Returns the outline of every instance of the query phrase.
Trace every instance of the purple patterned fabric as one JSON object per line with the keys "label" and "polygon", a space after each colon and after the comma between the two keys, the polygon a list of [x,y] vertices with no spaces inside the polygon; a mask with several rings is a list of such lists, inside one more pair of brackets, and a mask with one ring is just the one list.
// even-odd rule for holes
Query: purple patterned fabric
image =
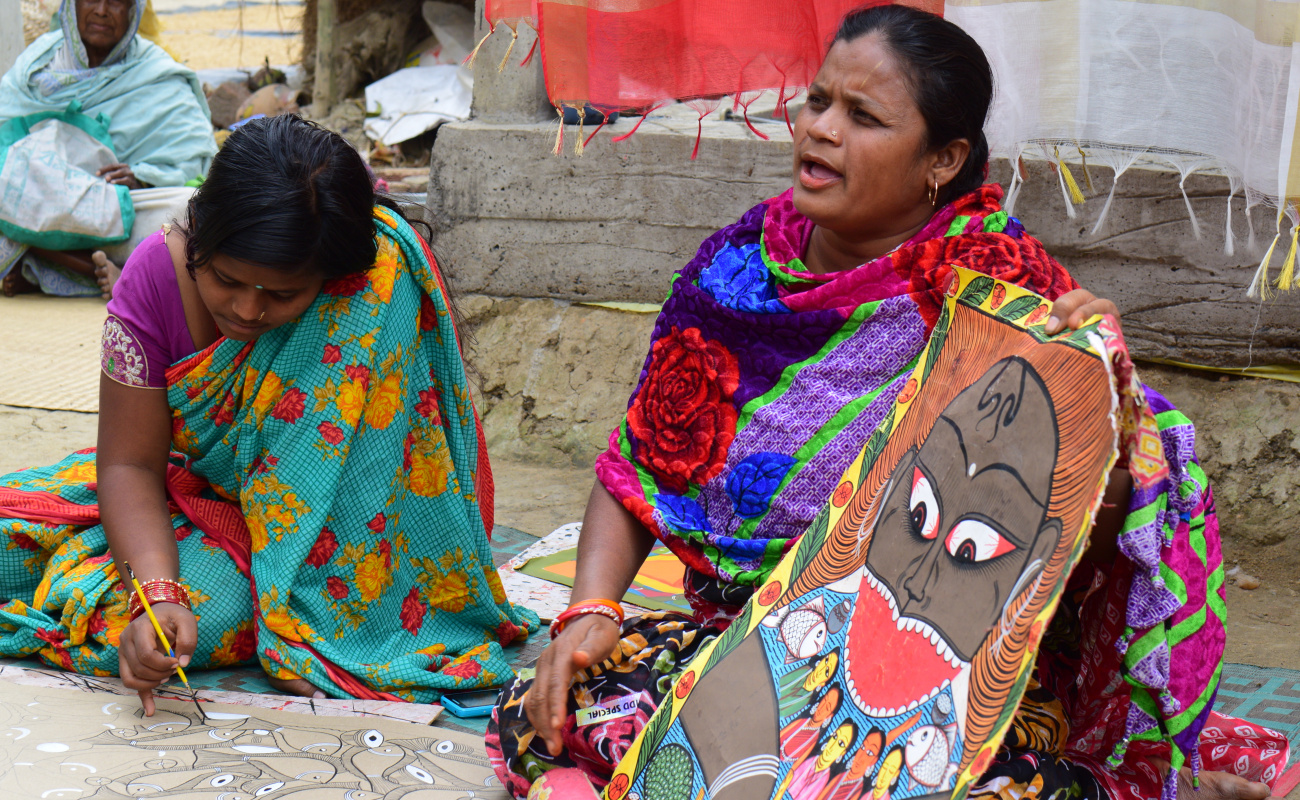
{"label": "purple patterned fabric", "polygon": [[186,322],[176,273],[164,233],[160,231],[146,238],[133,252],[125,264],[107,307],[108,312],[101,345],[101,365],[104,372],[115,381],[132,387],[166,389],[166,371],[169,366],[197,352]]}

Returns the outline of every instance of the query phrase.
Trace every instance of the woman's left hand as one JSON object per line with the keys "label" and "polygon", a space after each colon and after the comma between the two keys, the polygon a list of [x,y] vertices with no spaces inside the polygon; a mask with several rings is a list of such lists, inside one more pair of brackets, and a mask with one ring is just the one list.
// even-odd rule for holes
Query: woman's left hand
{"label": "woman's left hand", "polygon": [[143,187],[129,166],[123,163],[109,165],[98,170],[97,175],[111,184],[124,185],[131,189],[139,189]]}
{"label": "woman's left hand", "polygon": [[1054,303],[1045,330],[1048,335],[1055,335],[1067,327],[1072,330],[1076,330],[1083,326],[1092,316],[1099,314],[1110,315],[1119,321],[1120,314],[1116,305],[1110,300],[1098,298],[1086,289],[1076,289],[1061,296]]}

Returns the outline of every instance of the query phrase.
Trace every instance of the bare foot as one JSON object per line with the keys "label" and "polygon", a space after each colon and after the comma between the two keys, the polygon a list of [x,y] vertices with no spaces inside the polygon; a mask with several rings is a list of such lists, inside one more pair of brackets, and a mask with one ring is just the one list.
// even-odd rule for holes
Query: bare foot
{"label": "bare foot", "polygon": [[95,266],[94,272],[98,283],[101,289],[103,298],[107,300],[112,298],[112,291],[121,274],[121,268],[108,259],[105,253],[97,250],[93,252],[91,258]]}
{"label": "bare foot", "polygon": [[1231,773],[1202,770],[1200,774],[1200,789],[1193,788],[1191,771],[1187,768],[1180,770],[1178,785],[1178,800],[1267,800],[1271,795],[1270,787],[1260,782],[1252,782]]}
{"label": "bare foot", "polygon": [[35,292],[39,290],[38,286],[28,281],[22,273],[22,266],[17,264],[6,274],[0,287],[4,296],[11,297],[21,294]]}
{"label": "bare foot", "polygon": [[302,678],[287,680],[268,676],[268,682],[277,690],[284,693],[304,697],[310,697],[314,699],[326,699],[326,694],[309,682]]}

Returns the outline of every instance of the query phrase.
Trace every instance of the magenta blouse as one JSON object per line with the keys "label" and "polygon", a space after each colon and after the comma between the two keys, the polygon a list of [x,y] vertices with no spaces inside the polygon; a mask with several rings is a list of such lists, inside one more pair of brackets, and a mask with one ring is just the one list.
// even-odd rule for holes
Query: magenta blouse
{"label": "magenta blouse", "polygon": [[160,231],[146,238],[133,252],[124,266],[107,307],[108,315],[103,330],[101,360],[102,371],[110,378],[124,385],[135,387],[165,389],[167,367],[197,352],[186,323],[180,291],[164,232]]}

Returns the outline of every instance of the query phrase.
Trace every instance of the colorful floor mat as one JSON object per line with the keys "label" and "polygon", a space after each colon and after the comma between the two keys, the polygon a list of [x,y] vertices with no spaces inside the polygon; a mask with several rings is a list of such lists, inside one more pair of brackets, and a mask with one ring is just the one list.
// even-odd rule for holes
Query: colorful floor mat
{"label": "colorful floor mat", "polygon": [[1214,708],[1222,713],[1242,717],[1285,734],[1291,745],[1291,766],[1300,763],[1300,671],[1280,668],[1267,668],[1241,664],[1225,664],[1222,680]]}
{"label": "colorful floor mat", "polygon": [[[1300,770],[1300,670],[1260,667],[1242,664],[1226,664],[1216,706],[1222,712],[1239,716],[1282,732],[1292,742],[1291,771]],[[196,689],[264,694],[277,694],[257,667],[188,672],[191,684]],[[499,525],[494,528],[491,544],[495,563],[499,567],[539,541],[537,537],[516,529]],[[508,648],[512,666],[521,668],[532,664],[549,641],[547,636],[537,636],[517,647]],[[444,712],[432,725],[483,735],[487,719],[459,719]],[[9,664],[49,670],[48,666],[37,659],[0,659],[0,665]]]}

